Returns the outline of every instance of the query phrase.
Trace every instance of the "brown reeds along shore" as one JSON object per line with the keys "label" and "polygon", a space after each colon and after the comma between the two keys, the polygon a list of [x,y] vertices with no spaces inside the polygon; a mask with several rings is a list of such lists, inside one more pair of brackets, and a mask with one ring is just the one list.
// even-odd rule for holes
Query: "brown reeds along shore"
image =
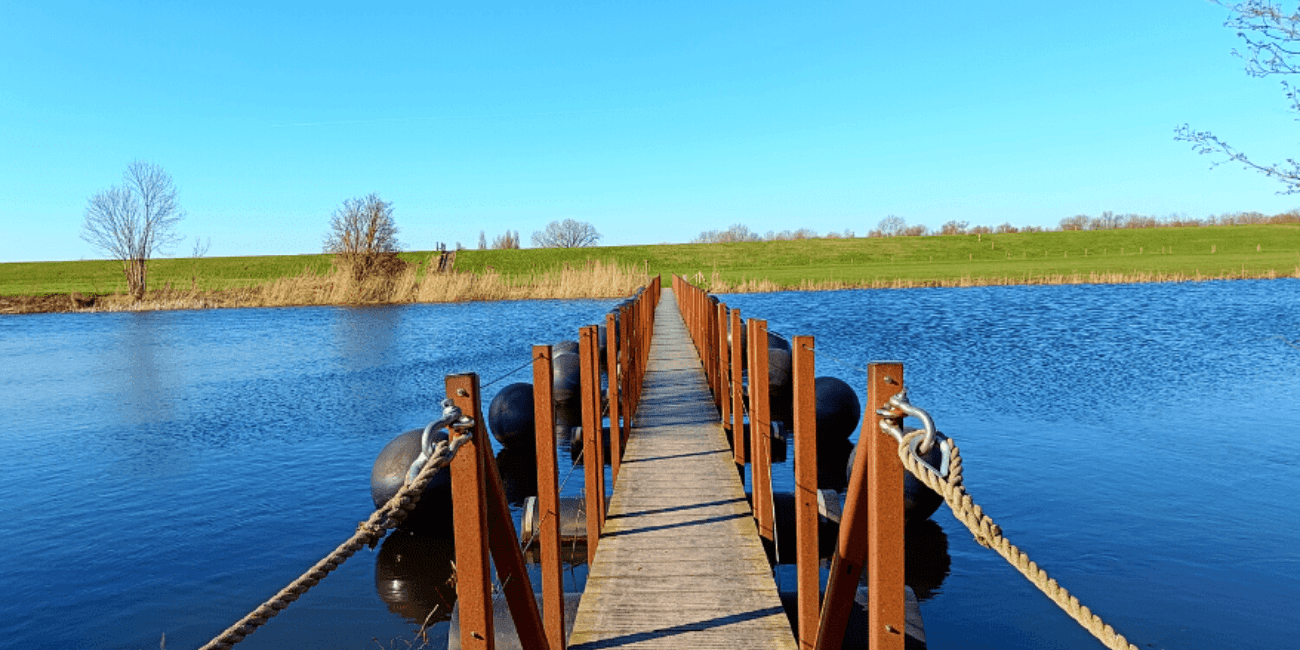
{"label": "brown reeds along shore", "polygon": [[[39,295],[0,296],[0,314],[59,312],[99,312],[323,305],[364,305],[508,300],[608,298],[627,296],[649,280],[647,265],[591,260],[526,274],[502,274],[490,268],[482,272],[432,272],[429,265],[409,264],[396,274],[357,280],[349,268],[336,266],[322,275],[307,268],[297,275],[268,280],[245,287],[206,290],[174,289],[168,284],[150,291],[138,302],[125,293],[86,295],[74,292]],[[1060,285],[1189,282],[1218,280],[1300,278],[1300,265],[1290,271],[1273,268],[1253,270],[1242,267],[1239,271],[1221,270],[1217,273],[1170,271],[1098,271],[1063,273],[1044,272],[965,274],[942,277],[883,277],[846,280],[829,278],[799,280],[798,285],[765,279],[735,279],[736,272],[686,273],[689,279],[715,293],[750,293],[788,291],[823,291],[853,289],[890,289],[1024,285]]]}
{"label": "brown reeds along shore", "polygon": [[85,296],[77,293],[34,296],[0,296],[0,313],[33,313],[67,311],[98,312],[324,305],[360,305],[546,299],[612,298],[628,296],[648,281],[643,268],[594,261],[526,275],[508,277],[491,270],[483,273],[425,271],[418,265],[409,265],[394,275],[357,279],[351,269],[339,265],[323,275],[306,270],[298,275],[270,280],[248,287],[212,290],[174,289],[168,286],[151,290],[139,301],[124,293]]}
{"label": "brown reeds along shore", "polygon": [[700,272],[689,278],[692,282],[709,288],[711,293],[761,293],[781,291],[828,291],[852,289],[897,289],[949,287],[954,288],[1023,285],[1063,285],[1195,282],[1215,280],[1274,279],[1290,277],[1300,279],[1300,266],[1296,266],[1294,274],[1278,273],[1274,268],[1257,272],[1246,270],[1216,274],[1169,272],[1088,272],[1009,275],[966,275],[954,278],[882,278],[856,281],[828,280],[802,280],[798,286],[785,286],[766,279],[757,280],[753,279],[731,282],[725,279],[716,270],[708,278]]}

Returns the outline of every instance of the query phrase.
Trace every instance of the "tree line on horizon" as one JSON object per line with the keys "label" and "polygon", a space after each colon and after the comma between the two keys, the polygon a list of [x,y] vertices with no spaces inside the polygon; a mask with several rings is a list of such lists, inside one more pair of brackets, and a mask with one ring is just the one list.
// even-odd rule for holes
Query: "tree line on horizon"
{"label": "tree line on horizon", "polygon": [[[1082,214],[1061,219],[1057,227],[1031,226],[1018,227],[1006,222],[997,226],[973,225],[964,220],[950,220],[934,230],[922,224],[909,225],[902,217],[890,215],[881,220],[865,237],[875,238],[984,234],[996,234],[1162,228],[1169,227],[1199,227],[1229,225],[1260,225],[1300,223],[1300,210],[1292,210],[1271,216],[1253,211],[1229,213],[1198,219],[1176,214],[1164,218],[1132,213],[1122,214],[1106,211],[1095,217]],[[781,241],[816,239],[850,239],[856,237],[852,229],[820,235],[814,230],[805,227],[794,231],[770,231],[763,236],[743,224],[736,223],[724,230],[705,230],[688,243],[723,243]]]}
{"label": "tree line on horizon", "polygon": [[[137,159],[127,165],[122,184],[96,193],[90,197],[84,215],[81,238],[122,264],[130,295],[139,302],[147,291],[147,263],[156,254],[168,255],[165,249],[183,240],[174,229],[186,215],[176,198],[178,193],[171,175],[160,165]],[[391,202],[383,200],[377,192],[363,197],[347,198],[330,216],[329,227],[323,241],[323,252],[334,255],[333,264],[359,281],[374,277],[394,278],[409,265],[397,255],[402,249]],[[596,246],[602,236],[590,223],[566,219],[553,221],[544,230],[532,233],[532,245],[539,248],[566,248]],[[520,249],[519,232],[508,230],[493,241],[493,249]],[[196,239],[192,256],[203,257],[211,243]],[[487,249],[486,232],[480,231],[479,249]]]}

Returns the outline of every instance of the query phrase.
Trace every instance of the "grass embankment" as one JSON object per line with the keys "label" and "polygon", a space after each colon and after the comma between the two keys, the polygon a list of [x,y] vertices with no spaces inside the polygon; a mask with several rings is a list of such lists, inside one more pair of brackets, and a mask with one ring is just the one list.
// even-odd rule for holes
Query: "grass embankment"
{"label": "grass embankment", "polygon": [[[58,275],[50,284],[35,283],[29,275],[18,281],[28,284],[28,292],[0,296],[0,313],[80,310],[109,311],[357,304],[382,304],[420,302],[455,302],[476,300],[561,299],[627,296],[647,281],[641,271],[597,261],[525,274],[505,275],[491,270],[480,273],[429,271],[437,256],[410,265],[394,276],[356,279],[349,269],[333,267],[325,256],[302,265],[302,257],[218,258],[195,260],[165,260],[150,269],[150,290],[140,302],[127,295],[118,262],[45,263],[26,266]],[[177,262],[191,262],[188,277],[176,278],[173,272]],[[0,271],[0,291],[12,289]],[[63,290],[56,293],[40,290],[53,285]],[[292,271],[291,260],[299,262],[298,272]],[[215,277],[206,273],[215,268]]]}
{"label": "grass embankment", "polygon": [[969,286],[1015,284],[1115,283],[1250,278],[1300,277],[1300,225],[1276,225],[1203,227],[881,238],[827,239],[720,244],[696,244],[598,248],[581,250],[465,251],[456,268],[468,271],[492,268],[509,275],[586,257],[646,268],[650,274],[681,274],[701,281],[712,290],[722,292],[871,287]]}
{"label": "grass embankment", "polygon": [[[1213,279],[1300,277],[1300,225],[1262,225],[881,238],[827,239],[721,244],[652,245],[579,249],[468,250],[458,252],[454,274],[427,273],[431,258],[427,251],[401,254],[413,266],[386,287],[360,286],[333,269],[328,255],[311,255],[153,260],[149,270],[150,296],[143,305],[236,306],[589,297],[624,294],[644,282],[644,274],[686,275],[719,292],[846,288],[1150,282]],[[45,300],[68,305],[67,293],[122,294],[126,288],[119,263],[111,261],[0,263],[0,296],[54,296]],[[105,308],[129,308],[129,299],[118,295],[100,299]]]}

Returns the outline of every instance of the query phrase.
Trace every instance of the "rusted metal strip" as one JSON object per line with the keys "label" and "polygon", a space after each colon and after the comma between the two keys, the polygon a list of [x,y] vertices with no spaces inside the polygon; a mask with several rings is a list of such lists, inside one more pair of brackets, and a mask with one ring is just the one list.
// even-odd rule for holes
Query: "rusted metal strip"
{"label": "rusted metal strip", "polygon": [[814,647],[820,618],[818,532],[816,445],[815,355],[814,338],[810,336],[795,336],[792,342],[794,417],[794,471],[795,479],[798,610],[798,636],[801,649],[810,650]]}
{"label": "rusted metal strip", "polygon": [[748,461],[748,456],[744,431],[744,411],[743,376],[745,360],[742,344],[744,337],[742,333],[743,322],[739,308],[730,311],[730,372],[731,380],[730,393],[732,400],[731,408],[733,436],[736,442],[734,446],[735,461],[742,469]]}
{"label": "rusted metal strip", "polygon": [[452,497],[454,502],[453,529],[457,552],[457,598],[460,605],[461,647],[467,650],[495,650],[489,570],[487,499],[484,478],[484,465],[491,460],[490,449],[478,399],[479,378],[475,373],[447,376],[445,382],[446,394],[462,411],[474,419],[471,440],[464,445],[450,465]]}
{"label": "rusted metal strip", "polygon": [[489,458],[484,464],[484,476],[487,489],[489,544],[501,591],[504,595],[522,647],[549,650],[548,640],[530,581],[505,492],[494,460]]}
{"label": "rusted metal strip", "polygon": [[598,396],[598,378],[593,352],[596,337],[594,326],[587,326],[580,329],[580,385],[583,428],[583,457],[586,497],[586,522],[588,534],[588,562],[593,562],[600,533],[604,491],[603,470],[603,459],[600,453],[602,430],[600,407]]}
{"label": "rusted metal strip", "polygon": [[620,402],[621,394],[618,377],[619,373],[617,359],[618,355],[617,348],[619,344],[618,338],[615,333],[617,328],[616,317],[612,312],[606,316],[606,357],[607,391],[606,398],[609,405],[611,471],[613,481],[616,484],[620,467],[623,443],[621,434],[620,415],[622,411]]}
{"label": "rusted metal strip", "polygon": [[[719,387],[718,394],[719,408],[723,429],[729,433],[733,433],[732,422],[732,406],[730,368],[730,347],[727,340],[728,318],[728,309],[725,303],[719,303],[718,308],[718,339]],[[739,439],[732,434],[733,450],[739,446]]]}
{"label": "rusted metal strip", "polygon": [[715,396],[720,414],[725,414],[729,411],[729,398],[726,394],[726,369],[727,365],[726,324],[727,306],[719,301],[714,308],[714,336],[713,340],[714,348],[715,378],[716,385]]}
{"label": "rusted metal strip", "polygon": [[540,569],[543,593],[543,619],[550,646],[554,650],[565,650],[564,625],[563,570],[560,557],[560,517],[558,475],[558,458],[554,425],[552,350],[550,345],[534,345],[533,350],[533,367],[536,457],[537,461],[539,538],[541,562]]}
{"label": "rusted metal strip", "polygon": [[[624,401],[622,413],[624,413],[621,437],[622,442],[625,446],[630,436],[631,425],[636,411],[635,394],[638,390],[633,386],[636,384],[631,366],[632,350],[641,343],[631,338],[631,334],[626,326],[622,326],[619,333],[620,341],[618,352],[618,362],[623,371],[620,376],[621,394]],[[631,311],[623,307],[620,311],[620,323],[627,323],[630,319]]]}
{"label": "rusted metal strip", "polygon": [[773,513],[773,500],[771,480],[771,450],[768,365],[767,324],[765,320],[751,319],[750,346],[753,354],[750,367],[751,437],[755,450],[753,478],[754,506],[760,536],[774,542]]}
{"label": "rusted metal strip", "polygon": [[[862,570],[875,534],[879,531],[878,547],[887,551],[881,558],[887,558],[892,547],[896,546],[897,559],[886,559],[886,563],[897,563],[897,586],[883,585],[880,591],[871,591],[872,608],[883,599],[897,599],[899,616],[903,616],[902,562],[903,508],[902,468],[896,457],[896,445],[878,426],[880,417],[876,412],[887,399],[902,388],[902,365],[895,363],[873,363],[869,366],[867,407],[865,411],[858,447],[841,516],[837,548],[832,560],[820,624],[817,649],[832,650],[841,647]],[[875,457],[870,444],[882,440],[888,447],[892,464],[898,465],[897,485],[879,485],[871,481],[869,466]],[[887,504],[886,509],[896,509],[897,521],[875,521],[875,516],[887,514],[868,508],[870,496],[878,492],[885,502],[897,501],[897,507]],[[872,620],[872,633],[886,628],[875,624],[880,620],[898,630],[904,630],[901,624],[888,620],[886,611]],[[903,634],[898,633],[897,647],[902,648]],[[877,571],[871,571],[872,580],[878,579]],[[887,579],[892,568],[884,571]]]}
{"label": "rusted metal strip", "polygon": [[878,650],[903,650],[905,641],[904,546],[904,469],[898,457],[898,445],[893,438],[881,431],[879,424],[882,417],[876,412],[903,387],[903,368],[901,363],[871,363],[868,367],[867,415],[860,437],[865,437],[867,445],[859,444],[860,455],[867,455],[867,508],[868,550],[866,567],[868,576],[870,630],[869,639],[872,648]]}

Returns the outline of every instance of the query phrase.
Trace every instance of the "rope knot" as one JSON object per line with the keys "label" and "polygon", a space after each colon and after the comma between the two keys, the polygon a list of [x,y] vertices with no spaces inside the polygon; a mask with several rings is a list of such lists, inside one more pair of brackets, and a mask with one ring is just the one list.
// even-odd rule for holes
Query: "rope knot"
{"label": "rope knot", "polygon": [[367,520],[359,522],[356,531],[362,540],[372,551],[388,530],[383,524]]}

